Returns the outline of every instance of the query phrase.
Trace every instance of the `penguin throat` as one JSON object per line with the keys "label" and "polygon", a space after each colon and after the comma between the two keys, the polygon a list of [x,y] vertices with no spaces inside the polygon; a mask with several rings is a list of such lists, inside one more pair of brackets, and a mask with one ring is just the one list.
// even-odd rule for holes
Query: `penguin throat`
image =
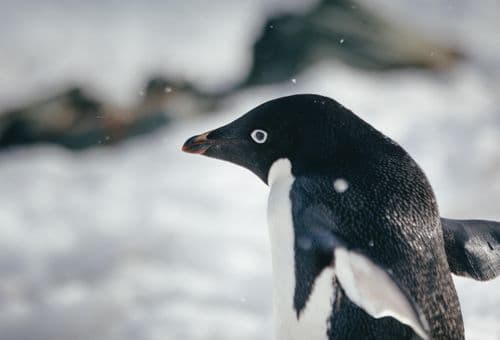
{"label": "penguin throat", "polygon": [[269,186],[272,186],[278,179],[283,178],[290,177],[292,172],[292,165],[289,159],[285,158],[280,158],[273,163],[269,171],[268,178],[267,182]]}

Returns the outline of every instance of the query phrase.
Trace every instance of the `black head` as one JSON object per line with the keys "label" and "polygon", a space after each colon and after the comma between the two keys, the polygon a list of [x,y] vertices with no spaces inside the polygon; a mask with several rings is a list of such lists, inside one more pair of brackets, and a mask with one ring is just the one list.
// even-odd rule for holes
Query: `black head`
{"label": "black head", "polygon": [[182,148],[185,152],[202,154],[214,158],[225,160],[242,166],[252,171],[266,183],[270,168],[275,161],[281,158],[288,158],[292,162],[294,174],[306,171],[314,171],[321,170],[339,160],[343,154],[347,155],[370,144],[369,139],[376,138],[378,142],[383,141],[382,135],[334,100],[329,98],[317,95],[294,95],[269,101],[255,108],[236,120],[222,127],[188,139]]}

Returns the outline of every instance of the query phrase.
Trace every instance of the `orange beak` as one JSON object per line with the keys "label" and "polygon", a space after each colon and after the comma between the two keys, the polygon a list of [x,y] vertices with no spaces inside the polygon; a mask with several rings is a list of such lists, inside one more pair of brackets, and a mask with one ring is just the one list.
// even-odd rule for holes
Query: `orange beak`
{"label": "orange beak", "polygon": [[186,141],[182,147],[182,151],[189,153],[196,154],[204,154],[211,146],[215,144],[214,141],[207,139],[207,137],[210,132],[207,132],[200,135],[194,136],[190,138]]}

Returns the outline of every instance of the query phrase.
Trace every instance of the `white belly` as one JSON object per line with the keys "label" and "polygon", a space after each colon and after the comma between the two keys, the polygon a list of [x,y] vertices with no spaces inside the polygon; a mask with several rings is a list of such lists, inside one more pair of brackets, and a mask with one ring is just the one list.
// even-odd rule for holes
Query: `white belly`
{"label": "white belly", "polygon": [[283,340],[327,340],[327,321],[331,312],[333,294],[332,281],[334,273],[332,268],[328,267],[317,277],[311,294],[305,307],[298,320],[293,304],[295,285],[294,232],[291,211],[290,190],[294,180],[291,170],[291,166],[288,160],[282,159],[275,162],[271,168],[268,182],[271,187],[268,204],[268,218],[273,270],[273,295],[275,322],[276,339]]}

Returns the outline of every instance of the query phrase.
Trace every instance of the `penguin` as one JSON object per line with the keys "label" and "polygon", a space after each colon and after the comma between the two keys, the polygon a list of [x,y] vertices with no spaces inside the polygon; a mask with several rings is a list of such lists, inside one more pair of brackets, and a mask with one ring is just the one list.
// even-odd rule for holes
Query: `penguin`
{"label": "penguin", "polygon": [[181,150],[230,162],[250,170],[270,187],[268,203],[268,223],[272,258],[275,335],[278,340],[385,339],[464,339],[464,329],[460,306],[451,273],[479,280],[488,280],[500,275],[500,223],[492,221],[441,219],[432,186],[420,167],[402,147],[333,99],[314,94],[301,94],[274,99],[260,105],[227,125],[189,138]]}

